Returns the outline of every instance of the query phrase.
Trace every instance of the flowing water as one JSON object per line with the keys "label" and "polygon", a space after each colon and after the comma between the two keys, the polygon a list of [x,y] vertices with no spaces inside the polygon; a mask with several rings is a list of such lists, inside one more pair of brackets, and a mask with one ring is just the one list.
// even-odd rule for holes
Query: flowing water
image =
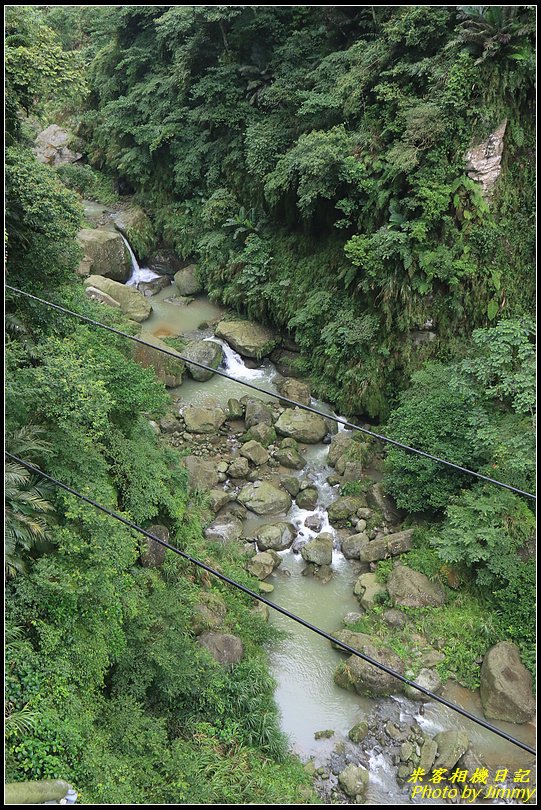
{"label": "flowing water", "polygon": [[[367,717],[376,705],[391,712],[399,719],[414,718],[431,736],[441,730],[464,729],[487,766],[529,767],[531,756],[437,703],[428,703],[419,715],[420,704],[400,696],[374,701],[340,689],[333,683],[333,672],[343,656],[331,647],[329,642],[282,615],[272,612],[271,621],[288,635],[270,653],[271,668],[277,683],[276,700],[281,713],[283,731],[288,735],[292,749],[304,759],[314,757],[316,763],[323,763],[341,737],[358,721]],[[301,573],[305,566],[301,556],[290,550],[281,553],[282,563],[269,580],[275,587],[270,599],[330,633],[343,626],[342,619],[349,612],[358,611],[358,604],[352,593],[358,571],[355,562],[346,560],[336,548],[333,553],[333,578],[327,585]],[[189,335],[204,321],[216,320],[224,312],[201,296],[188,306],[177,306],[166,301],[172,292],[168,288],[152,298],[153,314],[143,325],[143,336],[156,337],[162,334]],[[286,519],[296,524],[301,535],[308,539],[317,533],[305,528],[304,521],[309,514],[317,514],[322,520],[322,530],[334,533],[328,522],[327,507],[338,493],[325,482],[332,470],[326,465],[327,446],[320,444],[307,447],[302,451],[309,463],[295,475],[312,480],[318,488],[319,499],[314,512],[300,509],[294,504],[287,516],[269,518],[276,521]],[[224,406],[231,397],[239,398],[250,391],[237,383],[215,375],[209,382],[201,383],[188,379],[170,393],[188,404],[199,404],[210,401]],[[369,804],[411,803],[404,791],[397,786],[392,766],[381,749],[375,749],[370,756]],[[279,376],[273,364],[267,360],[258,369],[248,368],[241,357],[224,342],[212,337],[210,329],[198,336],[220,342],[224,350],[223,368],[236,377],[275,392],[275,381]],[[479,696],[459,686],[448,686],[446,697],[482,717]],[[529,744],[534,745],[535,733],[532,726],[498,723],[500,727]],[[253,516],[245,522],[246,537],[253,536],[262,523],[268,523],[270,519]],[[314,740],[315,731],[332,729],[336,732],[333,738]],[[313,400],[315,406],[332,413],[329,405]]]}

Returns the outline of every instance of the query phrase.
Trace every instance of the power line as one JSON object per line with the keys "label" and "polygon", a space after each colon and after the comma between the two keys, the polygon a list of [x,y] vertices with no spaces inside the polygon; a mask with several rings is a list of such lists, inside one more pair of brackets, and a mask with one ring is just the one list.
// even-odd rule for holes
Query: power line
{"label": "power line", "polygon": [[446,460],[410,446],[403,443],[341,419],[333,415],[326,414],[314,408],[263,388],[258,387],[249,382],[237,379],[223,371],[188,358],[178,353],[147,342],[139,338],[90,318],[6,284],[6,289],[33,300],[95,326],[99,327],[172,357],[177,360],[182,360],[190,365],[206,370],[288,404],[331,420],[348,428],[365,434],[410,453],[415,454],[458,471],[532,499],[536,501],[536,495]]}
{"label": "power line", "polygon": [[6,456],[76,497],[150,539],[156,542],[223,581],[289,618],[350,653],[399,680],[404,684],[413,687],[427,696],[531,754],[537,754],[533,748],[493,725],[409,679],[382,663],[346,644],[325,631],[284,608],[270,601],[261,595],[151,533],[119,514],[84,495],[55,478],[45,473],[33,465],[6,451]]}

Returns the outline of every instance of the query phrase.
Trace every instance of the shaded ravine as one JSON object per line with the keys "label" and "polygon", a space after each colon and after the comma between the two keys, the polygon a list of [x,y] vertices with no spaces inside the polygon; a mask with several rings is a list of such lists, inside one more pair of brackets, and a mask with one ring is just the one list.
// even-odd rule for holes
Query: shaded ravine
{"label": "shaded ravine", "polygon": [[[476,750],[488,766],[524,767],[524,755],[519,749],[436,703],[427,703],[420,714],[420,704],[401,696],[368,700],[334,685],[333,674],[343,656],[325,640],[280,614],[271,612],[271,622],[285,633],[285,638],[274,646],[270,654],[270,666],[277,683],[275,698],[280,711],[282,728],[288,736],[292,750],[304,759],[313,758],[316,766],[326,768],[336,743],[347,738],[347,731],[357,722],[379,711],[382,724],[387,720],[414,720],[431,736],[442,730],[465,730]],[[275,587],[270,599],[329,632],[337,631],[347,613],[359,610],[353,594],[353,584],[358,575],[356,562],[347,560],[336,547],[333,553],[334,576],[329,583],[323,584],[311,576],[303,576],[304,560],[290,549],[280,553],[282,564],[267,580]],[[225,311],[201,295],[187,306],[173,303],[174,287],[169,287],[152,297],[153,313],[142,326],[142,336],[148,338],[175,335],[216,340],[224,349],[223,368],[239,380],[248,381],[274,392],[280,375],[268,359],[258,368],[249,368],[239,354],[224,341],[214,337],[212,328],[206,326],[221,317]],[[301,448],[308,463],[303,470],[290,473],[314,483],[320,493],[314,512],[300,509],[294,502],[287,515],[268,517],[249,516],[245,522],[245,537],[253,537],[262,524],[282,520],[292,521],[299,529],[299,536],[309,539],[318,533],[304,527],[305,518],[312,514],[320,517],[323,530],[336,534],[328,522],[327,507],[339,493],[325,481],[332,469],[326,465],[327,446],[322,443]],[[376,745],[367,753],[370,776],[367,804],[413,803],[408,790],[397,785],[394,766],[384,745]],[[173,400],[182,400],[183,405],[210,403],[225,406],[229,398],[239,398],[248,392],[233,381],[215,375],[204,384],[187,378],[180,387],[170,391]],[[478,695],[462,687],[449,685],[444,696],[483,718]],[[535,734],[532,725],[496,724],[528,744],[534,744]],[[314,739],[315,732],[332,729],[335,735],[328,739]],[[329,413],[333,410],[325,403],[313,399],[311,404]],[[260,394],[261,400],[269,400],[268,395]]]}

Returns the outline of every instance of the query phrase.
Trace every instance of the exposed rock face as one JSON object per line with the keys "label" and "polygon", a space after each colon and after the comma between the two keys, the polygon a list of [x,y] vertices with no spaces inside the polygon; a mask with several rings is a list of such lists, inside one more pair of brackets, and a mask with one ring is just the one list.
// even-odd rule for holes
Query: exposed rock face
{"label": "exposed rock face", "polygon": [[191,433],[206,434],[218,432],[217,431],[225,421],[226,416],[224,411],[220,407],[188,406],[183,410],[183,415],[186,425],[187,431]]}
{"label": "exposed rock face", "polygon": [[146,259],[150,254],[154,247],[156,242],[156,238],[152,224],[146,214],[140,206],[133,205],[128,208],[116,213],[113,218],[115,225],[118,229],[128,240],[133,250],[140,260]]}
{"label": "exposed rock face", "polygon": [[84,251],[85,255],[83,261],[86,275],[93,274],[110,278],[119,282],[124,282],[128,280],[131,274],[131,259],[128,251],[120,235],[114,231],[94,229],[81,229],[77,235],[77,241]]}
{"label": "exposed rock face", "polygon": [[[402,688],[401,682],[392,676],[352,654],[345,663],[340,664],[335,672],[334,680],[340,687],[355,690],[358,694],[371,695],[387,695],[400,692]],[[401,660],[391,649],[367,643],[362,645],[361,652],[375,660],[402,674],[404,670]]]}
{"label": "exposed rock face", "polygon": [[230,321],[221,321],[216,328],[215,334],[229,343],[232,348],[244,356],[259,359],[269,355],[278,342],[274,334],[265,327],[249,321],[232,320]]}
{"label": "exposed rock face", "polygon": [[190,265],[175,273],[174,278],[178,291],[181,296],[188,296],[195,295],[201,292],[203,288],[196,274],[196,269],[194,265]]}
{"label": "exposed rock face", "polygon": [[279,373],[286,377],[299,377],[303,375],[296,369],[296,364],[300,357],[299,353],[283,349],[276,349],[272,351],[270,358],[275,365]]}
{"label": "exposed rock face", "polygon": [[446,599],[443,589],[438,583],[433,583],[425,575],[406,566],[399,565],[393,569],[387,583],[387,588],[395,604],[409,607],[440,606],[444,604]]}
{"label": "exposed rock face", "polygon": [[[442,685],[441,679],[437,671],[433,669],[424,667],[419,673],[414,680],[421,686],[433,692],[438,693]],[[431,699],[417,689],[408,685],[404,685],[404,691],[407,697],[413,700],[428,700]]]}
{"label": "exposed rock face", "polygon": [[227,513],[217,517],[213,523],[205,530],[204,534],[207,539],[222,542],[228,542],[237,540],[242,536],[243,530],[243,525],[241,520],[231,513]]}
{"label": "exposed rock face", "polygon": [[312,540],[303,545],[301,549],[301,555],[306,562],[321,566],[322,565],[330,565],[332,562],[333,540],[332,536],[328,533],[322,533]]}
{"label": "exposed rock face", "polygon": [[223,625],[227,610],[224,600],[218,594],[202,592],[197,603],[194,608],[192,623],[192,628],[195,634],[198,635],[206,631],[218,629]]}
{"label": "exposed rock face", "polygon": [[306,405],[310,405],[311,399],[311,393],[309,384],[293,378],[286,378],[278,383],[277,387],[280,394],[287,398]]}
{"label": "exposed rock face", "polygon": [[277,551],[281,551],[290,547],[296,536],[296,530],[294,524],[287,522],[277,522],[279,523],[266,525],[260,528],[256,536],[257,546],[262,552],[271,549]]}
{"label": "exposed rock face", "polygon": [[367,495],[367,502],[370,507],[380,512],[386,522],[391,524],[399,522],[401,518],[401,514],[392,498],[386,494],[381,483],[378,482],[372,486]]}
{"label": "exposed rock face", "polygon": [[148,267],[153,271],[162,275],[171,277],[182,268],[181,267],[182,262],[174,251],[162,248],[162,249],[151,253],[147,258]]}
{"label": "exposed rock face", "polygon": [[342,541],[341,548],[343,554],[346,559],[360,559],[361,550],[367,545],[369,541],[368,536],[364,533],[357,533],[346,538]]}
{"label": "exposed rock face", "polygon": [[506,118],[490,136],[485,141],[471,148],[465,155],[467,173],[470,178],[481,184],[483,197],[491,197],[497,179],[501,171],[501,162],[504,145],[504,138],[507,122]]}
{"label": "exposed rock face", "polygon": [[505,641],[497,644],[490,649],[485,656],[481,669],[480,691],[484,714],[487,718],[503,720],[515,723],[527,722],[533,718],[535,711],[535,702],[532,691],[532,678],[530,673],[521,662],[519,651],[516,645],[509,641]]}
{"label": "exposed rock face", "polygon": [[209,490],[216,486],[219,480],[215,462],[211,460],[199,458],[195,456],[187,456],[184,460],[184,465],[188,471],[188,486],[191,491],[202,491]]}
{"label": "exposed rock face", "polygon": [[[216,369],[222,361],[223,357],[223,351],[221,346],[217,342],[201,340],[188,343],[182,351],[182,354],[189,359]],[[213,372],[188,363],[187,368],[191,376],[198,381],[206,381],[214,377]]]}
{"label": "exposed rock face", "polygon": [[242,641],[236,636],[229,634],[224,634],[213,632],[207,632],[199,636],[198,640],[201,645],[207,649],[215,660],[222,665],[228,668],[239,662],[242,658],[244,651]]}
{"label": "exposed rock face", "polygon": [[357,448],[360,444],[350,432],[343,431],[334,435],[331,440],[329,447],[327,463],[331,466],[335,466],[340,458],[345,454],[350,455],[354,455]]}
{"label": "exposed rock face", "polygon": [[354,586],[354,594],[363,608],[368,610],[376,604],[379,598],[385,594],[386,589],[382,584],[377,581],[375,573],[365,573],[360,575]]}
{"label": "exposed rock face", "polygon": [[[171,388],[179,386],[182,382],[185,366],[184,361],[180,359],[177,360],[172,357],[157,350],[142,344],[136,343],[133,349],[133,357],[139,364],[146,368],[153,368],[157,378],[167,387]],[[152,340],[157,346],[166,349],[167,351],[176,353],[174,349],[164,343],[158,338],[153,337]]]}
{"label": "exposed rock face", "polygon": [[303,443],[311,444],[320,442],[323,439],[327,432],[325,421],[321,416],[298,408],[289,408],[284,411],[275,424],[275,428],[278,434],[288,437],[291,437]]}
{"label": "exposed rock face", "polygon": [[341,787],[348,796],[354,799],[357,804],[363,802],[367,791],[369,779],[369,774],[367,770],[361,766],[357,766],[350,762],[346,767],[338,776],[338,781]]}
{"label": "exposed rock face", "polygon": [[268,451],[258,442],[254,440],[252,440],[243,445],[240,451],[240,455],[246,458],[256,466],[260,466],[268,461],[269,457]]}
{"label": "exposed rock face", "polygon": [[105,293],[118,302],[123,313],[129,318],[137,322],[141,322],[147,319],[152,311],[152,306],[144,296],[134,288],[104,277],[99,275],[90,275],[84,282],[84,287],[93,287]]}
{"label": "exposed rock face", "polygon": [[[163,563],[166,552],[166,548],[155,541],[149,538],[144,537],[141,544],[145,546],[145,551],[141,555],[140,560],[143,567],[160,567]],[[147,527],[148,532],[155,535],[165,542],[169,542],[169,533],[168,528],[160,524],[155,524]]]}
{"label": "exposed rock face", "polygon": [[288,493],[267,482],[257,481],[244,487],[238,495],[238,501],[251,511],[260,515],[273,514],[277,514],[288,511],[291,506],[291,498]]}
{"label": "exposed rock face", "polygon": [[36,136],[36,146],[34,150],[38,162],[47,164],[51,166],[58,166],[75,162],[81,158],[83,154],[72,151],[68,146],[71,136],[68,132],[56,124],[52,124]]}

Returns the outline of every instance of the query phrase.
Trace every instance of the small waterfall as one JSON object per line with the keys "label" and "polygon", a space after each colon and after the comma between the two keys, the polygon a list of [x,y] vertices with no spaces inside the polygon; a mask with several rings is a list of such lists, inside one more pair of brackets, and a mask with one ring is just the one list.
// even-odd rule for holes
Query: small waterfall
{"label": "small waterfall", "polygon": [[132,273],[129,279],[127,280],[126,285],[136,287],[141,282],[147,282],[159,277],[159,274],[147,268],[141,268],[133,251],[126,237],[120,231],[120,234],[127,248],[131,258]]}
{"label": "small waterfall", "polygon": [[260,380],[268,378],[268,368],[249,369],[245,364],[241,356],[230,347],[228,343],[214,336],[205,339],[217,343],[222,347],[224,355],[224,364],[226,371],[236,378],[245,381],[250,382],[254,380]]}

